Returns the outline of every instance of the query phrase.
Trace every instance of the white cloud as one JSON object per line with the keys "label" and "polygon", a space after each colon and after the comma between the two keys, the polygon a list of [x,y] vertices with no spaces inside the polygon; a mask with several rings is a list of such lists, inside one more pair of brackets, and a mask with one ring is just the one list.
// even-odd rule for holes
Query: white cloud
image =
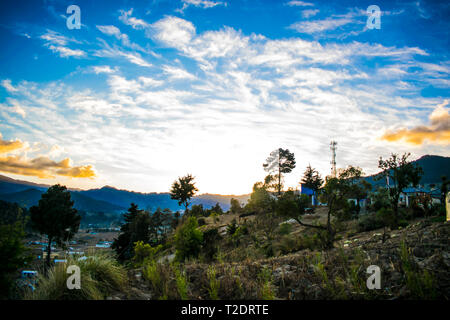
{"label": "white cloud", "polygon": [[300,6],[304,7],[309,6],[314,6],[314,4],[309,2],[300,1],[292,0],[294,1],[290,1],[285,5],[292,6]]}
{"label": "white cloud", "polygon": [[115,73],[117,70],[117,68],[113,69],[109,66],[105,65],[106,66],[95,66],[94,65],[93,70],[96,74],[105,73],[109,74],[111,73]]}
{"label": "white cloud", "polygon": [[17,92],[18,90],[18,89],[14,87],[11,83],[11,80],[9,79],[5,79],[4,81],[3,79],[1,83],[2,85],[7,91],[12,92]]}
{"label": "white cloud", "polygon": [[84,50],[76,49],[71,49],[66,47],[60,46],[56,46],[50,45],[49,48],[51,50],[54,52],[58,53],[60,57],[82,57],[86,56],[86,52],[82,51]]}
{"label": "white cloud", "polygon": [[194,36],[196,32],[194,25],[190,22],[186,20],[171,16],[165,18],[158,21],[151,26],[154,31],[154,37],[158,40],[164,43],[169,46],[177,48],[182,48],[186,46],[191,40]]}
{"label": "white cloud", "polygon": [[306,9],[308,10],[303,10],[301,14],[302,14],[302,17],[307,18],[314,16],[321,10],[317,9]]}
{"label": "white cloud", "polygon": [[172,79],[184,79],[195,80],[196,78],[195,76],[185,70],[181,68],[174,67],[166,65],[162,67],[162,68],[167,75]]}
{"label": "white cloud", "polygon": [[137,19],[137,18],[131,16],[133,12],[133,8],[131,8],[131,9],[127,11],[123,10],[120,10],[121,16],[120,14],[119,20],[123,22],[123,23],[132,27],[133,29],[140,30],[148,28],[150,26],[148,23],[141,19]]}
{"label": "white cloud", "polygon": [[300,33],[316,33],[335,29],[342,26],[353,22],[353,20],[346,18],[335,19],[333,18],[327,18],[327,19],[312,21],[304,21],[293,23],[289,28],[293,29]]}
{"label": "white cloud", "polygon": [[228,6],[226,2],[207,0],[180,0],[183,4],[182,8],[175,10],[181,13],[190,6],[193,6],[205,9],[210,8],[221,5],[226,6]]}

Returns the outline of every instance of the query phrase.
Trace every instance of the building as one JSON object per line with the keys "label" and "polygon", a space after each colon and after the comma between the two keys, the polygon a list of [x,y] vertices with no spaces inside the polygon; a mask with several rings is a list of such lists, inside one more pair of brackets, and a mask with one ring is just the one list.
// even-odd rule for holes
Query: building
{"label": "building", "polygon": [[311,200],[311,204],[314,205],[318,205],[319,203],[318,198],[317,200],[317,195],[316,191],[313,190],[305,186],[303,185],[305,184],[300,184],[300,193],[303,194],[307,195]]}

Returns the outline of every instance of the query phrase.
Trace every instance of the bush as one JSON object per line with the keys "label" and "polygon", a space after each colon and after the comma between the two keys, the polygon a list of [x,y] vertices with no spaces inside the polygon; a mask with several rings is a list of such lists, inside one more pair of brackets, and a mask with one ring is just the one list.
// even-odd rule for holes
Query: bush
{"label": "bush", "polygon": [[150,244],[146,244],[145,245],[143,241],[137,241],[139,242],[135,242],[133,261],[136,266],[139,266],[143,264],[145,260],[150,259],[154,259],[155,255],[159,252],[160,252],[163,246],[159,245],[155,247],[151,247]]}
{"label": "bush", "polygon": [[383,227],[385,225],[384,224],[381,218],[375,213],[370,213],[366,215],[361,217],[358,222],[358,230],[359,232],[370,231],[378,229]]}
{"label": "bush", "polygon": [[292,229],[292,225],[289,223],[284,223],[280,225],[278,232],[281,235],[287,235],[291,233]]}
{"label": "bush", "polygon": [[198,223],[196,217],[189,217],[187,221],[182,225],[178,229],[175,235],[176,261],[183,261],[187,258],[194,257],[194,258],[198,257],[201,247],[203,240],[203,235],[202,231],[198,230]]}
{"label": "bush", "polygon": [[218,242],[220,241],[221,237],[217,229],[212,229],[208,230],[203,233],[202,255],[206,261],[212,261],[216,255],[218,248]]}

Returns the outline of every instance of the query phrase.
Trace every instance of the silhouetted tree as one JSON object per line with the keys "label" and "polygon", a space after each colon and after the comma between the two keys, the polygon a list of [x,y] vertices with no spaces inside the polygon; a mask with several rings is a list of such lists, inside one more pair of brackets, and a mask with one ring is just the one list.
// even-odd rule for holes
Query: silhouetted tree
{"label": "silhouetted tree", "polygon": [[50,265],[51,249],[51,245],[54,240],[59,245],[64,245],[62,241],[67,241],[71,239],[78,230],[81,218],[77,213],[77,209],[73,208],[74,203],[71,199],[70,193],[65,186],[57,185],[52,186],[44,193],[42,195],[37,206],[30,207],[31,219],[33,228],[43,234],[47,235],[48,240],[47,251],[47,257],[46,261],[48,266]]}
{"label": "silhouetted tree", "polygon": [[282,194],[281,193],[281,185],[282,174],[289,173],[295,168],[296,164],[295,160],[294,153],[289,152],[289,150],[280,148],[271,152],[265,163],[263,165],[264,170],[270,173],[275,173],[278,179],[278,195]]}
{"label": "silhouetted tree", "polygon": [[178,178],[178,180],[173,182],[172,186],[170,191],[171,199],[177,200],[179,205],[185,205],[185,214],[188,210],[188,207],[190,203],[189,201],[195,194],[198,190],[193,182],[194,178],[191,174],[186,175],[186,176]]}

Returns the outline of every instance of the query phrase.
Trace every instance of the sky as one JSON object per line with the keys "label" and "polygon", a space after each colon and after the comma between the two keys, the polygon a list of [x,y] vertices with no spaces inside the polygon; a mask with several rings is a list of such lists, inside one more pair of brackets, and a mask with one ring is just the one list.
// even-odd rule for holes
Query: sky
{"label": "sky", "polygon": [[[61,183],[73,188],[89,189],[107,185],[140,192],[168,192],[174,180],[189,173],[193,175],[200,193],[242,194],[251,192],[254,182],[262,181],[266,173],[262,165],[273,149],[288,149],[295,154],[297,167],[284,178],[286,187],[297,187],[307,165],[314,167],[324,176],[330,174],[331,164],[330,140],[337,141],[336,167],[360,166],[366,174],[376,173],[379,157],[387,158],[392,153],[411,152],[411,160],[427,154],[450,156],[450,60],[449,55],[450,5],[449,1],[291,1],[207,0],[87,1],[38,0],[34,1],[1,1],[0,9],[0,174],[19,179],[48,184]],[[67,10],[71,4],[79,8],[79,22],[75,11]],[[368,10],[371,5],[378,6],[379,12]]]}

